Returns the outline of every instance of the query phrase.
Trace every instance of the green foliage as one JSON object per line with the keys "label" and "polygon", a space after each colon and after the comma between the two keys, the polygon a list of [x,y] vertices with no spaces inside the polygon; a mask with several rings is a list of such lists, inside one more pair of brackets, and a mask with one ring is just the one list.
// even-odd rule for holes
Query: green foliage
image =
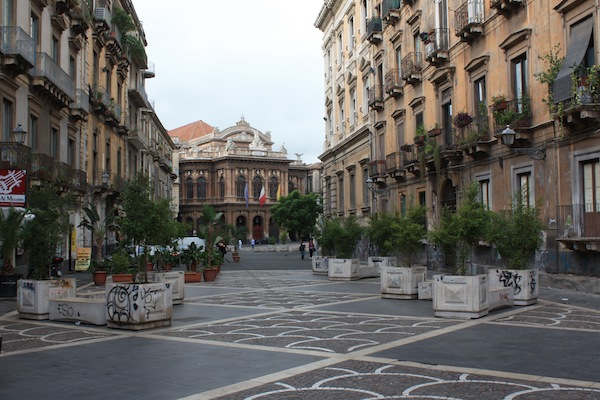
{"label": "green foliage", "polygon": [[28,194],[29,212],[35,216],[23,225],[23,245],[28,254],[28,259],[32,273],[33,279],[42,279],[49,278],[48,266],[56,252],[57,247],[63,237],[70,231],[69,216],[68,210],[75,207],[76,202],[73,196],[62,193],[52,185],[47,185],[30,187]]}
{"label": "green foliage", "polygon": [[438,227],[430,233],[430,239],[443,248],[446,258],[446,262],[451,268],[453,273],[463,275],[467,274],[467,267],[466,262],[471,253],[472,246],[476,245],[480,240],[485,238],[491,218],[490,213],[478,199],[478,189],[477,182],[472,182],[468,187],[461,205],[455,212],[447,208],[442,211],[442,216]]}
{"label": "green foliage", "polygon": [[322,208],[321,204],[317,202],[318,195],[314,193],[310,193],[302,196],[296,189],[287,196],[282,196],[276,204],[272,206],[270,210],[272,218],[280,225],[285,227],[288,232],[293,232],[302,237],[307,235],[313,232],[318,215],[322,212]]}
{"label": "green foliage", "polygon": [[3,263],[0,275],[11,275],[14,271],[13,258],[15,250],[21,237],[22,229],[22,223],[25,215],[25,211],[19,211],[11,206],[6,215],[0,211],[0,240],[2,244],[2,257]]}
{"label": "green foliage", "polygon": [[106,234],[110,231],[118,229],[116,213],[114,208],[108,210],[103,220],[96,209],[91,203],[83,209],[85,215],[79,226],[89,230],[92,234],[93,240],[97,247],[96,260],[100,260],[102,257],[102,250]]}
{"label": "green foliage", "polygon": [[426,207],[422,205],[417,205],[406,210],[406,214],[377,214],[370,223],[368,231],[370,239],[377,247],[383,256],[395,254],[399,255],[404,264],[409,267],[412,266],[412,261],[413,257],[422,247],[421,241],[426,237]]}
{"label": "green foliage", "polygon": [[121,33],[125,33],[135,31],[136,27],[134,21],[128,13],[122,9],[118,7],[113,7],[113,11],[112,15],[111,20],[118,28]]}
{"label": "green foliage", "polygon": [[103,264],[107,271],[112,274],[124,274],[131,273],[132,265],[134,261],[127,252],[123,249],[119,249],[112,253],[110,257],[106,258]]}
{"label": "green foliage", "polygon": [[424,136],[427,134],[427,131],[424,124],[420,124],[417,128],[415,135],[415,137]]}
{"label": "green foliage", "polygon": [[494,245],[509,269],[525,269],[535,252],[541,247],[543,240],[540,232],[546,228],[539,218],[540,210],[539,206],[527,206],[523,201],[523,197],[519,192],[515,197],[514,203],[512,209],[493,213],[492,223],[489,228],[488,237],[489,242]]}
{"label": "green foliage", "polygon": [[190,266],[195,263],[197,264],[201,262],[204,256],[203,254],[205,250],[203,246],[197,246],[193,241],[187,248],[182,251],[181,255],[181,259],[186,265]]}
{"label": "green foliage", "polygon": [[203,261],[205,262],[205,266],[209,267],[223,264],[223,258],[221,254],[215,247],[217,243],[223,239],[220,233],[225,229],[225,225],[223,221],[223,212],[217,212],[212,206],[205,204],[202,211],[199,228],[199,237],[205,238],[206,248],[203,254]]}
{"label": "green foliage", "polygon": [[365,229],[359,225],[355,217],[351,216],[343,219],[329,219],[324,222],[323,230],[317,240],[320,244],[324,254],[330,255],[334,255],[339,258],[352,258],[356,244],[360,240]]}
{"label": "green foliage", "polygon": [[547,69],[541,72],[534,73],[534,77],[538,82],[547,84],[548,90],[548,96],[543,99],[543,102],[548,105],[550,112],[552,113],[556,111],[553,96],[553,84],[564,63],[565,58],[559,56],[560,50],[560,45],[556,44],[552,50],[547,54],[538,56],[539,59],[543,61],[548,65]]}
{"label": "green foliage", "polygon": [[141,40],[134,36],[130,34],[123,34],[121,40],[123,45],[129,49],[132,58],[144,62],[147,58],[147,57],[144,45]]}

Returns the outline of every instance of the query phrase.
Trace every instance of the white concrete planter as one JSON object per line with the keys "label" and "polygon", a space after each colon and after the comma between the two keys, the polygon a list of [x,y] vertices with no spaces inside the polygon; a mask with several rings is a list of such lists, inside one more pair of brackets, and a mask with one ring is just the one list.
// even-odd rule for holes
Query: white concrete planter
{"label": "white concrete planter", "polygon": [[183,271],[171,271],[167,272],[153,273],[155,272],[148,273],[148,279],[153,282],[165,282],[169,283],[172,287],[172,298],[173,304],[183,304],[185,296],[185,276]]}
{"label": "white concrete planter", "polygon": [[368,278],[379,277],[380,275],[380,270],[379,266],[375,265],[364,264],[360,264],[359,269],[359,277],[360,279],[364,278]]}
{"label": "white concrete planter", "polygon": [[360,279],[359,273],[360,263],[360,259],[345,259],[333,258],[328,260],[328,274],[329,280],[356,280]]}
{"label": "white concrete planter", "polygon": [[76,296],[76,278],[64,278],[66,279],[38,280],[22,279],[17,282],[17,309],[19,313],[19,318],[41,320],[49,319],[49,300]]}
{"label": "white concrete planter", "polygon": [[535,269],[517,270],[496,269],[488,271],[490,289],[505,288],[510,287],[514,289],[514,305],[522,306],[536,304],[539,296],[539,270]]}
{"label": "white concrete planter", "polygon": [[373,267],[373,266],[381,268],[382,267],[397,267],[398,265],[397,257],[387,257],[372,256],[368,257],[368,265],[369,267]]}
{"label": "white concrete planter", "polygon": [[270,252],[274,252],[276,250],[276,246],[274,245],[267,245],[267,251]]}
{"label": "white concrete planter", "polygon": [[280,245],[276,245],[276,251],[279,252],[287,252],[288,250],[288,245],[284,244],[278,244]]}
{"label": "white concrete planter", "polygon": [[418,299],[421,300],[432,300],[433,296],[433,281],[429,281],[425,281],[419,282],[418,287]]}
{"label": "white concrete planter", "polygon": [[139,330],[167,326],[171,325],[173,308],[172,301],[172,285],[166,282],[137,284],[133,283],[106,283],[106,311],[107,327],[134,330]]}
{"label": "white concrete planter", "polygon": [[419,283],[425,281],[427,268],[424,266],[415,266],[411,267],[381,267],[381,298],[402,299],[415,299],[418,295]]}
{"label": "white concrete planter", "polygon": [[459,318],[478,318],[489,314],[489,308],[487,296],[488,288],[488,275],[463,276],[447,275],[435,275],[433,281],[433,303],[434,315],[438,317]]}
{"label": "white concrete planter", "polygon": [[88,324],[97,325],[101,326],[106,324],[106,304],[105,295],[103,292],[101,297],[73,297],[58,299],[50,299],[49,320],[82,322]]}
{"label": "white concrete planter", "polygon": [[318,275],[328,275],[328,268],[330,257],[320,256],[313,256],[312,259],[312,270],[313,274]]}

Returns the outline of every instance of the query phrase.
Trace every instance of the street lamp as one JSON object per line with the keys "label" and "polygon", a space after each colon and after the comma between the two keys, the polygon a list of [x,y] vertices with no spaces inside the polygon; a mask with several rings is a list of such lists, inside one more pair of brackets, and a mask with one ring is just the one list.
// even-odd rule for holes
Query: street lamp
{"label": "street lamp", "polygon": [[105,171],[104,170],[101,176],[102,184],[103,186],[107,186],[109,182],[109,174]]}
{"label": "street lamp", "polygon": [[386,184],[382,182],[376,181],[369,177],[366,181],[367,185],[367,187],[375,196],[380,195],[386,195],[389,193],[390,189]]}
{"label": "street lamp", "polygon": [[13,133],[15,142],[20,144],[24,144],[25,142],[26,137],[27,133],[23,128],[21,124],[19,124],[14,128]]}
{"label": "street lamp", "polygon": [[502,131],[501,138],[502,143],[509,148],[512,153],[521,154],[525,154],[529,155],[532,159],[541,160],[545,159],[546,154],[545,147],[541,148],[517,148],[513,147],[516,137],[516,132],[508,124],[505,129]]}

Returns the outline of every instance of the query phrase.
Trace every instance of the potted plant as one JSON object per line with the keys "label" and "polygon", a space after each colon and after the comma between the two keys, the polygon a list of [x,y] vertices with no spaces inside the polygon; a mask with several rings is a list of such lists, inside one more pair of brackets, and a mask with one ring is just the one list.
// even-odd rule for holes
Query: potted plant
{"label": "potted plant", "polygon": [[232,258],[234,262],[239,262],[240,260],[240,255],[239,250],[237,245],[236,244],[234,251],[232,253]]}
{"label": "potted plant", "polygon": [[50,293],[53,298],[70,297],[75,297],[76,278],[67,278],[51,279],[49,268],[52,259],[56,254],[56,249],[62,238],[70,232],[69,215],[68,210],[74,208],[76,203],[74,197],[68,193],[63,193],[52,184],[31,187],[28,191],[28,212],[30,216],[23,224],[22,238],[23,246],[27,254],[31,279],[20,279],[17,284],[17,308],[20,318],[37,319],[49,319],[49,299]]}
{"label": "potted plant", "polygon": [[427,131],[424,125],[425,124],[420,124],[417,128],[414,138],[414,141],[415,145],[420,146],[423,144],[427,133]]}
{"label": "potted plant", "polygon": [[199,246],[193,242],[181,252],[181,260],[186,266],[186,270],[185,274],[184,279],[186,283],[193,283],[200,282],[202,278],[202,271],[197,267],[202,263],[203,255],[204,250],[205,252],[204,246]]}
{"label": "potted plant", "polygon": [[0,297],[16,297],[17,293],[17,281],[22,278],[22,274],[15,274],[14,263],[15,250],[21,237],[22,225],[25,214],[25,209],[18,209],[11,207],[6,211],[2,210],[0,213],[0,239],[2,247],[2,268],[0,274]]}
{"label": "potted plant", "polygon": [[381,268],[381,298],[408,299],[413,299],[417,297],[419,283],[425,280],[427,268],[423,265],[415,265],[413,261],[415,257],[423,248],[423,241],[426,236],[426,208],[422,205],[415,205],[408,208],[404,214],[390,215],[379,220],[370,227],[370,231],[377,230],[372,235],[376,238],[376,242],[383,242],[382,246],[385,251],[392,252],[398,256],[400,261],[399,266],[386,266]]}
{"label": "potted plant", "polygon": [[104,262],[95,260],[91,260],[88,268],[88,272],[92,274],[95,286],[101,286],[105,285],[108,274],[106,267]]}
{"label": "potted plant", "polygon": [[464,128],[468,126],[473,122],[473,118],[469,113],[465,112],[458,112],[453,118],[453,123],[456,127],[460,129]]}
{"label": "potted plant", "polygon": [[338,219],[332,219],[325,222],[322,235],[325,240],[321,244],[324,249],[335,254],[335,258],[330,259],[328,264],[328,275],[330,280],[354,280],[360,278],[360,260],[357,258],[352,258],[357,242],[361,239],[364,229],[358,223],[355,217],[351,216],[346,218]]}
{"label": "potted plant", "polygon": [[112,282],[133,282],[134,276],[132,272],[132,266],[136,262],[125,249],[120,248],[105,259],[104,264],[105,268],[109,271],[112,276]]}
{"label": "potted plant", "polygon": [[509,103],[504,95],[496,95],[492,97],[492,110],[494,111],[498,111],[503,110],[509,107]]}
{"label": "potted plant", "polygon": [[442,129],[440,127],[438,123],[436,123],[433,128],[428,131],[428,136],[430,137],[434,137],[438,136],[442,133]]}
{"label": "potted plant", "polygon": [[430,234],[430,239],[442,249],[445,262],[451,269],[451,275],[434,275],[433,290],[433,306],[435,316],[443,317],[478,318],[488,314],[489,310],[487,295],[488,278],[486,274],[474,275],[469,262],[473,246],[477,245],[486,235],[490,218],[490,213],[478,199],[478,190],[477,183],[473,182],[467,189],[461,204],[456,211],[447,208],[443,210],[439,225]]}
{"label": "potted plant", "polygon": [[539,291],[539,269],[528,268],[534,259],[535,252],[539,249],[543,242],[541,232],[546,228],[539,218],[540,212],[539,206],[529,206],[524,203],[522,194],[518,192],[514,200],[512,209],[493,213],[488,235],[488,241],[496,248],[504,267],[499,269],[489,271],[491,287],[500,286],[514,288],[514,305],[528,305],[537,303]]}
{"label": "potted plant", "polygon": [[221,227],[223,214],[222,212],[217,212],[211,205],[205,205],[202,211],[199,229],[206,242],[206,248],[203,254],[204,268],[203,274],[205,282],[209,278],[216,277],[216,273],[220,270],[220,267],[224,261],[225,247],[222,252],[217,249],[217,245],[223,241],[223,247],[224,243],[223,237],[218,234]]}

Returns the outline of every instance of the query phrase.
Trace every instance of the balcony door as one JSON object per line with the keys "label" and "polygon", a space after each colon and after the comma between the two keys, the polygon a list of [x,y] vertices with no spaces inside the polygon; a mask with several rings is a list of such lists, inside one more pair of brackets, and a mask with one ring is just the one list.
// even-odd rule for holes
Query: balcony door
{"label": "balcony door", "polygon": [[584,230],[583,235],[586,237],[600,237],[600,159],[595,159],[582,165],[583,169],[583,186],[584,208]]}

